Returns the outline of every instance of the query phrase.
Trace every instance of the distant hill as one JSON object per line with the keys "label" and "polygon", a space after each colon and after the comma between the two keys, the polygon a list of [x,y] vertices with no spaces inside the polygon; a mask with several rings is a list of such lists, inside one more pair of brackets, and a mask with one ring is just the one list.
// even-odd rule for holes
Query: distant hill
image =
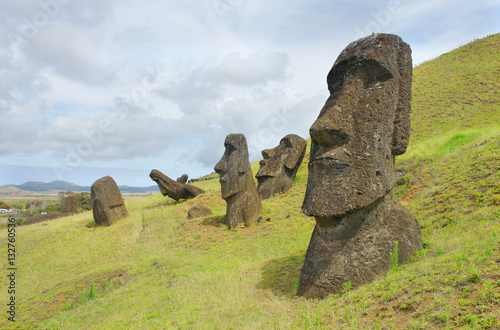
{"label": "distant hill", "polygon": [[7,186],[0,186],[0,196],[19,195],[26,195],[31,193],[26,191],[25,191],[14,186],[10,185],[5,185]]}
{"label": "distant hill", "polygon": [[30,191],[37,192],[54,190],[67,191],[79,192],[90,191],[90,186],[80,186],[73,183],[68,182],[59,180],[60,181],[54,181],[47,183],[40,182],[36,181],[32,181],[26,182],[20,185],[15,185],[13,186],[26,191]]}
{"label": "distant hill", "polygon": [[[20,185],[0,186],[0,194],[5,192],[5,194],[12,194],[12,192],[46,192],[61,191],[84,192],[90,192],[90,186],[80,186],[73,183],[59,180],[46,183],[36,181],[32,181],[26,182]],[[119,186],[120,192],[132,193],[151,192],[151,191],[155,192],[159,190],[157,185],[153,185],[146,187],[135,187],[124,185]]]}

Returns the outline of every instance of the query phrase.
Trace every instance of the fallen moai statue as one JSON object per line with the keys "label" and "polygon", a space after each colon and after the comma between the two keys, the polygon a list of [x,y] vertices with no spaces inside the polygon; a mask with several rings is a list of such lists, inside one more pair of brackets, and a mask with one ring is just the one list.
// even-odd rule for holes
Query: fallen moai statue
{"label": "fallen moai statue", "polygon": [[150,174],[150,178],[157,183],[160,190],[163,196],[167,196],[177,201],[181,199],[190,199],[195,197],[205,192],[201,189],[192,185],[186,184],[181,183],[170,178],[161,172],[155,169],[153,169]]}

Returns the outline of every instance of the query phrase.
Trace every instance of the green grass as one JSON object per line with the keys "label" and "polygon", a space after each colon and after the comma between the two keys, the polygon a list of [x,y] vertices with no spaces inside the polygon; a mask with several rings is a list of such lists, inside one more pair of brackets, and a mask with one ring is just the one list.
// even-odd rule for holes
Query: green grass
{"label": "green grass", "polygon": [[476,40],[453,51],[442,55],[437,58],[417,66],[414,70],[412,100],[412,119],[411,142],[416,143],[450,132],[457,132],[472,128],[496,127],[500,121],[500,112],[497,107],[500,102],[500,67],[498,57],[500,50],[500,33],[485,38]]}
{"label": "green grass", "polygon": [[[262,220],[253,227],[228,230],[219,220],[224,216],[226,204],[221,200],[218,179],[193,183],[207,192],[191,200],[176,202],[159,194],[126,201],[130,216],[106,228],[93,226],[92,213],[86,212],[57,220],[17,228],[17,323],[9,324],[4,314],[0,321],[0,328],[93,329],[153,328],[184,329],[312,329],[316,328],[343,329],[492,329],[499,327],[500,303],[500,127],[473,116],[473,110],[464,117],[453,117],[454,123],[435,122],[426,117],[432,109],[423,110],[416,105],[413,114],[414,136],[406,153],[397,159],[396,166],[400,177],[395,188],[396,194],[422,225],[424,246],[410,261],[377,278],[371,283],[355,289],[344,282],[344,293],[321,300],[307,300],[296,296],[300,270],[315,222],[300,211],[307,180],[308,151],[291,190],[263,201]],[[205,205],[215,213],[210,217],[188,220],[187,212],[193,205]],[[475,45],[481,49],[499,38],[495,35],[466,46],[475,55]],[[426,71],[416,67],[415,88],[424,85]],[[485,81],[493,94],[499,92],[496,83]],[[466,104],[468,99],[458,95],[453,102]],[[8,278],[1,276],[0,288],[6,288]],[[489,64],[484,70],[498,69],[498,58],[495,66]],[[2,302],[7,302],[6,290],[2,289]],[[448,90],[435,94],[446,99]],[[396,249],[393,254],[395,267],[398,253]],[[454,58],[456,53],[452,52],[444,57]],[[251,165],[256,174],[257,162]],[[435,65],[431,61],[421,66]]]}

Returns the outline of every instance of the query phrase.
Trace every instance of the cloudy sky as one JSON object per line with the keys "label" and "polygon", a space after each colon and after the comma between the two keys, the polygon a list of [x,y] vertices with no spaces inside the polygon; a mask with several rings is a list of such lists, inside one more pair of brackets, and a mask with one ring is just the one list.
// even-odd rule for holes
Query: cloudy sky
{"label": "cloudy sky", "polygon": [[60,179],[88,186],[101,176],[112,175],[119,184],[142,186],[154,184],[147,175],[154,167],[175,179],[185,172],[192,178],[210,173],[224,151],[223,142],[227,133],[243,133],[248,138],[251,161],[258,160],[262,149],[275,146],[284,135],[294,133],[308,138],[308,131],[327,97],[326,75],[340,52],[348,43],[373,32],[395,33],[411,45],[415,65],[489,34],[500,32],[500,2],[496,0],[393,0],[387,1],[315,0],[309,1],[287,0],[141,0],[0,0],[1,40],[0,184],[19,184],[29,180],[48,182]]}

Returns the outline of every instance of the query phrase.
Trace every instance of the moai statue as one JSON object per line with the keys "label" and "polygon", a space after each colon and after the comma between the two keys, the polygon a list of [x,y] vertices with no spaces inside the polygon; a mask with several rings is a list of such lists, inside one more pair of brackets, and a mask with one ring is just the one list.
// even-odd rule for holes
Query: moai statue
{"label": "moai statue", "polygon": [[255,186],[249,161],[248,149],[246,140],[244,134],[229,134],[224,141],[225,151],[221,159],[213,169],[220,175],[221,193],[221,197],[227,202],[226,220],[226,224],[229,228],[238,226],[242,221],[246,227],[254,225],[261,212],[261,201]]}
{"label": "moai statue", "polygon": [[95,223],[102,226],[109,226],[118,220],[127,216],[128,216],[128,212],[125,206],[124,201],[117,185],[111,176],[106,176],[94,182],[91,187],[91,193],[93,216]]}
{"label": "moai statue", "polygon": [[267,149],[262,151],[263,160],[260,163],[260,168],[256,175],[258,182],[257,192],[262,199],[267,199],[274,195],[288,190],[292,187],[292,183],[295,178],[296,174],[305,154],[307,144],[305,140],[299,136],[294,134],[290,134],[282,138],[278,146],[272,149]]}
{"label": "moai statue", "polygon": [[197,187],[188,184],[184,184],[178,181],[175,181],[156,169],[153,169],[150,173],[150,178],[156,182],[163,196],[167,196],[177,201],[181,199],[190,199],[195,197],[199,195],[205,191]]}
{"label": "moai statue", "polygon": [[408,261],[411,255],[422,247],[421,227],[415,217],[393,195],[393,188],[396,178],[394,171],[395,156],[404,153],[409,142],[412,65],[410,47],[399,36],[388,34],[373,34],[348,45],[339,56],[328,75],[327,80],[330,95],[316,120],[310,128],[311,146],[308,181],[302,211],[305,215],[315,217],[316,223],[306,255],[299,283],[298,294],[307,297],[324,297],[331,293],[340,293],[344,282],[350,281],[353,287],[369,282],[377,275],[390,269],[390,255],[397,246],[400,263]]}

